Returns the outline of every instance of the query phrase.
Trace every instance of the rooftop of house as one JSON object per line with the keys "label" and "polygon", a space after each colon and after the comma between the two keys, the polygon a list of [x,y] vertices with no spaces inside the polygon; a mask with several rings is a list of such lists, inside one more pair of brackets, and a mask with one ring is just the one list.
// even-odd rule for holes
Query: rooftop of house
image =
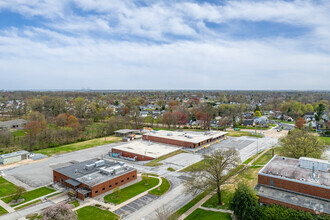
{"label": "rooftop of house", "polygon": [[137,140],[126,144],[114,147],[112,148],[114,149],[121,150],[123,151],[132,153],[149,157],[156,158],[170,153],[178,150],[178,148],[169,145],[146,141],[141,140]]}
{"label": "rooftop of house", "polygon": [[259,171],[259,174],[275,176],[280,178],[284,178],[290,180],[301,182],[301,183],[317,185],[330,188],[330,174],[329,169],[330,165],[328,161],[302,157],[299,159],[283,157],[275,155],[268,163],[264,168]]}
{"label": "rooftop of house", "polygon": [[213,131],[202,132],[188,131],[173,131],[159,130],[157,131],[152,131],[146,134],[145,135],[175,140],[188,142],[196,144],[207,140],[213,138],[217,138],[224,135],[228,133],[229,132]]}
{"label": "rooftop of house", "polygon": [[86,185],[91,186],[97,185],[132,171],[136,169],[128,166],[121,162],[113,162],[106,160],[91,159],[93,160],[89,160],[81,162],[55,169],[55,171],[60,173],[68,177],[69,177],[75,181],[86,184]]}
{"label": "rooftop of house", "polygon": [[17,119],[13,120],[5,121],[0,121],[0,127],[12,127],[14,125],[22,125],[27,123],[27,121],[23,119]]}
{"label": "rooftop of house", "polygon": [[5,158],[9,158],[22,155],[29,154],[31,154],[27,151],[16,151],[18,152],[14,152],[0,155],[0,158],[5,159]]}

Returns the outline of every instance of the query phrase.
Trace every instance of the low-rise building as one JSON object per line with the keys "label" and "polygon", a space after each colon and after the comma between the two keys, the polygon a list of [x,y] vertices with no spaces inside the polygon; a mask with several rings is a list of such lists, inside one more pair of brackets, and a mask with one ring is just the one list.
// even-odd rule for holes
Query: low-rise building
{"label": "low-rise building", "polygon": [[260,203],[265,204],[277,204],[286,206],[290,208],[324,214],[330,214],[330,181],[329,165],[328,161],[314,159],[312,158],[305,158],[303,157],[298,160],[293,158],[281,157],[276,155],[258,172],[258,184],[256,187]]}
{"label": "low-rise building", "polygon": [[4,165],[17,162],[22,160],[29,159],[30,157],[30,153],[27,151],[16,151],[18,152],[7,153],[9,154],[4,154],[0,155],[0,165]]}
{"label": "low-rise building", "polygon": [[191,148],[195,148],[216,140],[223,139],[225,138],[225,135],[229,132],[213,131],[200,132],[182,131],[173,131],[159,130],[157,131],[152,131],[143,135],[142,139],[145,140],[161,143],[173,145],[182,147]]}
{"label": "low-rise building", "polygon": [[1,122],[0,120],[0,130],[4,130],[13,129],[22,128],[27,122],[26,120],[22,119],[16,119],[14,120],[5,121]]}
{"label": "low-rise building", "polygon": [[94,197],[114,189],[115,188],[125,184],[137,178],[137,170],[124,164],[123,162],[113,162],[105,160],[92,159],[78,163],[72,164],[68,166],[61,167],[53,170],[53,182],[74,190],[76,197],[82,200],[89,197],[93,198]]}

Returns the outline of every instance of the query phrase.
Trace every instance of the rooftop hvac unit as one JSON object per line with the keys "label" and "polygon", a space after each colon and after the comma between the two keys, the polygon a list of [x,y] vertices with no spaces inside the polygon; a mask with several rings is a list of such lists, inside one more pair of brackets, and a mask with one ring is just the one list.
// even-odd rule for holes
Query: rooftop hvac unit
{"label": "rooftop hvac unit", "polygon": [[124,166],[125,164],[126,163],[120,161],[118,162],[120,166]]}
{"label": "rooftop hvac unit", "polygon": [[171,133],[167,133],[167,136],[173,136],[173,134]]}
{"label": "rooftop hvac unit", "polygon": [[93,169],[92,168],[96,165],[94,164],[89,164],[85,165],[84,169],[87,170]]}
{"label": "rooftop hvac unit", "polygon": [[314,158],[301,157],[300,159],[299,157],[299,164],[301,168],[304,168],[313,170],[313,169],[315,170],[327,172],[328,170],[329,163],[325,160],[314,159]]}
{"label": "rooftop hvac unit", "polygon": [[100,168],[100,172],[103,174],[108,175],[113,175],[114,173],[114,169],[112,169]]}
{"label": "rooftop hvac unit", "polygon": [[105,161],[104,160],[101,160],[97,161],[93,164],[95,164],[95,168],[96,167],[104,166],[105,165]]}

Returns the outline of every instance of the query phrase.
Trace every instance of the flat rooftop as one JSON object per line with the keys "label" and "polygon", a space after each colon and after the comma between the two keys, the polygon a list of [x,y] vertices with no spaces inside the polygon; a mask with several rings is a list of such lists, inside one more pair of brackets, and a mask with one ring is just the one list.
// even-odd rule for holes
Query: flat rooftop
{"label": "flat rooftop", "polygon": [[152,131],[148,133],[144,134],[150,136],[163,138],[181,141],[197,144],[212,138],[217,138],[224,135],[228,133],[229,132],[215,131],[200,132],[188,131],[173,131],[160,130],[156,131]]}
{"label": "flat rooftop", "polygon": [[123,166],[123,163],[117,162],[113,162],[106,160],[104,160],[104,164],[100,166],[96,167],[97,166],[92,166],[88,169],[84,169],[86,165],[91,165],[100,160],[96,159],[91,159],[93,160],[89,160],[63,167],[54,170],[62,174],[71,178],[72,179],[85,184],[89,186],[94,186],[112,179],[135,170],[134,168],[127,166],[124,167],[127,169],[122,169],[121,171],[111,175],[107,175],[101,172],[102,169],[108,169],[115,168],[121,166]]}
{"label": "flat rooftop", "polygon": [[329,200],[325,199],[321,199],[314,197],[309,196],[307,195],[299,194],[278,189],[261,185],[257,185],[256,189],[258,192],[257,196],[260,196],[282,202],[306,208],[311,210],[315,210],[323,213],[330,214],[330,204]]}
{"label": "flat rooftop", "polygon": [[29,154],[31,154],[27,151],[18,151],[16,152],[9,153],[1,155],[0,154],[0,158],[6,159],[4,158],[9,158],[22,155]]}
{"label": "flat rooftop", "polygon": [[[298,159],[283,157],[275,155],[271,160],[264,168],[259,171],[259,175],[260,174],[275,176],[301,182],[301,183],[306,183],[318,185],[328,187],[330,187],[330,175],[329,171],[325,171],[315,170],[316,175],[315,180],[313,180],[312,169],[300,167]],[[318,159],[314,161],[319,161]],[[329,168],[329,162],[328,165]]]}
{"label": "flat rooftop", "polygon": [[179,148],[169,145],[152,142],[140,140],[136,140],[126,144],[114,147],[112,148],[119,150],[136,154],[150,157],[155,158],[168,154],[175,151],[179,150]]}
{"label": "flat rooftop", "polygon": [[115,131],[115,133],[122,134],[137,133],[138,131],[137,130],[127,129],[122,129]]}

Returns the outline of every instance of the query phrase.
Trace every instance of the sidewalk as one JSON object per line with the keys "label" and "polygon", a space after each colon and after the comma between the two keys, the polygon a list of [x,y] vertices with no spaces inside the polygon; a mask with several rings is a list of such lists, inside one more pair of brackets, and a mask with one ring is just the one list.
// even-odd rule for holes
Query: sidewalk
{"label": "sidewalk", "polygon": [[15,209],[10,206],[1,200],[0,201],[0,206],[4,208],[4,210],[5,208],[8,213],[15,212]]}
{"label": "sidewalk", "polygon": [[62,191],[55,191],[55,192],[45,195],[29,201],[23,203],[16,206],[14,207],[17,208],[23,206],[29,203],[31,203],[37,200],[43,200],[43,198],[47,197],[54,194],[61,192]]}

